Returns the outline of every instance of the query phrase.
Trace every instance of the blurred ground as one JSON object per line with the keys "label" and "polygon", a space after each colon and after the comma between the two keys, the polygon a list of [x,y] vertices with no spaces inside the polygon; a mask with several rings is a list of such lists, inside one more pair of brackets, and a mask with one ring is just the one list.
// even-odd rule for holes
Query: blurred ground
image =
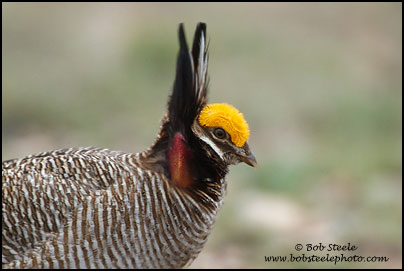
{"label": "blurred ground", "polygon": [[[189,41],[198,21],[207,21],[210,40],[210,102],[230,102],[244,113],[251,129],[250,144],[259,162],[259,168],[255,170],[243,165],[232,168],[228,178],[228,194],[214,230],[204,250],[191,266],[195,268],[225,267],[274,268],[318,267],[402,268],[402,3],[317,4],[271,3],[247,4],[142,3],[100,4],[2,3],[2,18],[2,160],[25,156],[37,152],[73,146],[97,146],[131,152],[142,151],[153,142],[174,79],[178,24],[184,21]],[[299,262],[271,263],[263,261],[265,256],[301,255],[294,249],[295,244],[317,243],[356,244],[359,249],[346,255],[389,256],[388,263],[315,263]]]}

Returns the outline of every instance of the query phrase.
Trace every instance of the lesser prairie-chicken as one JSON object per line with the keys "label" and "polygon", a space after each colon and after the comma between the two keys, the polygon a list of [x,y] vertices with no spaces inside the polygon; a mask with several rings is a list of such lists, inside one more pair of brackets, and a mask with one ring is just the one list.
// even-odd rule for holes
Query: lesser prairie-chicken
{"label": "lesser prairie-chicken", "polygon": [[208,70],[208,54],[206,42],[206,25],[200,22],[196,29],[192,49],[188,49],[182,24],[179,29],[180,50],[178,55],[176,75],[172,93],[168,102],[168,111],[163,117],[160,131],[154,143],[148,150],[136,154],[91,147],[83,148],[72,148],[40,153],[23,158],[2,162],[2,268],[159,268],[182,267],[192,262],[201,250],[211,231],[222,202],[226,187],[225,178],[229,165],[244,162],[254,167],[257,163],[248,145],[249,128],[241,113],[230,104],[207,104]]}

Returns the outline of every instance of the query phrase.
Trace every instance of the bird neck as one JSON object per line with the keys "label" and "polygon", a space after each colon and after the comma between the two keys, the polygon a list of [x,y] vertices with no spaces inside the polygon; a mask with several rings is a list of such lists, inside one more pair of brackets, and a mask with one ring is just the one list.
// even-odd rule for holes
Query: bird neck
{"label": "bird neck", "polygon": [[215,201],[219,200],[224,183],[224,178],[228,171],[228,165],[219,159],[213,159],[212,155],[207,155],[206,151],[203,147],[201,141],[194,136],[190,135],[186,136],[182,133],[177,131],[173,131],[172,126],[166,114],[163,118],[161,128],[157,138],[152,146],[146,151],[139,155],[139,159],[141,159],[144,167],[166,176],[170,183],[175,186],[198,198],[203,194],[207,195]]}
{"label": "bird neck", "polygon": [[174,136],[170,147],[169,148],[167,156],[168,160],[168,167],[172,183],[177,186],[183,188],[191,188],[195,180],[192,174],[192,167],[194,163],[194,157],[193,153],[188,146],[183,135],[178,131]]}

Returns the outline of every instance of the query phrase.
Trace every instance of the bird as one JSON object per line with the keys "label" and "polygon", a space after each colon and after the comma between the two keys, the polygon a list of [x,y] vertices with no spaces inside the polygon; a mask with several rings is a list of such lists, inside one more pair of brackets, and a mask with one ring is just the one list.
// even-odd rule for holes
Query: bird
{"label": "bird", "polygon": [[175,78],[171,94],[168,98],[167,109],[161,120],[159,132],[153,144],[147,150],[137,153],[130,153],[95,147],[76,147],[38,153],[24,158],[2,161],[2,268],[179,268],[190,265],[201,251],[211,232],[226,193],[227,182],[225,178],[230,166],[243,162],[253,167],[257,167],[257,161],[248,144],[250,130],[243,114],[228,103],[207,104],[209,80],[208,73],[208,43],[206,39],[206,23],[201,22],[196,25],[192,48],[188,48],[183,23],[178,25],[179,51],[177,57]]}

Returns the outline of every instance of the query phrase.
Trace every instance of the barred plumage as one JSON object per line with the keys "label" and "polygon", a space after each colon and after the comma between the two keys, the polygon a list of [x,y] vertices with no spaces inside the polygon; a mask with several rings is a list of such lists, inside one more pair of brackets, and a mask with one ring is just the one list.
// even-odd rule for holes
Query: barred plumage
{"label": "barred plumage", "polygon": [[[228,165],[244,161],[254,166],[256,162],[246,142],[241,149],[234,146],[229,137],[220,141],[208,132],[214,128],[200,126],[196,117],[206,104],[207,80],[207,50],[205,46],[205,25],[201,23],[197,27],[192,54],[183,54],[188,51],[182,26],[180,32],[181,48],[177,65],[177,77],[169,104],[169,111],[163,119],[160,133],[154,145],[144,153],[134,154],[95,148],[74,148],[45,152],[19,159],[2,162],[2,212],[2,268],[159,268],[181,267],[191,262],[201,250],[213,226],[217,213],[221,206],[226,187],[224,178]],[[191,76],[192,85],[188,85]],[[185,117],[183,110],[189,113]]]}
{"label": "barred plumage", "polygon": [[19,268],[27,267],[40,268],[128,268],[133,266],[141,268],[175,267],[184,265],[199,253],[213,224],[225,190],[217,191],[220,195],[220,201],[213,201],[216,208],[207,208],[202,204],[170,184],[166,177],[141,167],[141,158],[136,155],[94,148],[78,148],[42,153],[21,159],[4,162],[2,172],[3,176],[3,266]]}

